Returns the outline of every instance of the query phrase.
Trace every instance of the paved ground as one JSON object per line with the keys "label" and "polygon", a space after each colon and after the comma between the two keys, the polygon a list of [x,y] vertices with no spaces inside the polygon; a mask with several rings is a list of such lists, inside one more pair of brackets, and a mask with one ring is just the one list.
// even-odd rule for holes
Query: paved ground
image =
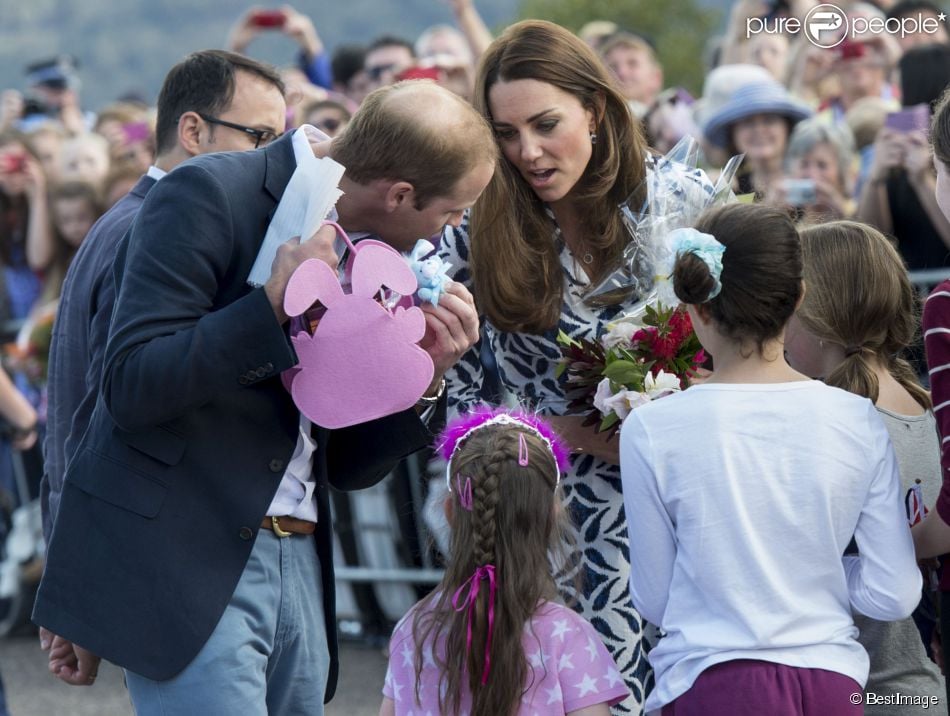
{"label": "paved ground", "polygon": [[[11,716],[133,716],[122,680],[121,670],[109,664],[102,664],[96,685],[86,688],[70,687],[53,678],[46,670],[45,654],[40,651],[36,637],[32,634],[0,639],[0,670],[5,686]],[[336,696],[327,709],[327,716],[377,716],[380,702],[380,692],[386,669],[386,662],[381,650],[352,644],[344,644],[341,653],[341,682]]]}

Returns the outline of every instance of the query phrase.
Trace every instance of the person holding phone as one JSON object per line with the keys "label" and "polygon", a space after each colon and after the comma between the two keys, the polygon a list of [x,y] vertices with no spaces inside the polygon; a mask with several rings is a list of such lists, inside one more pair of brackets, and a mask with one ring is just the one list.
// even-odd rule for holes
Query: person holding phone
{"label": "person holding phone", "polygon": [[[933,154],[926,130],[930,106],[935,102],[950,79],[950,48],[929,46],[910,49],[900,60],[903,111],[889,115],[875,141],[873,158],[868,177],[861,189],[855,218],[895,237],[900,251],[910,271],[950,266],[950,222],[940,210],[935,198],[936,178],[933,162]],[[927,121],[923,121],[923,110],[917,105],[924,105],[927,110]]]}
{"label": "person holding phone", "polygon": [[811,118],[798,124],[792,133],[786,155],[786,168],[789,176],[778,184],[771,199],[776,203],[793,207],[805,224],[832,219],[849,218],[855,212],[855,203],[852,198],[853,168],[855,156],[853,136],[846,125],[834,125],[817,118]]}
{"label": "person holding phone", "polygon": [[310,82],[327,90],[332,89],[333,79],[329,57],[310,17],[285,4],[278,8],[266,8],[256,5],[250,7],[238,18],[230,30],[227,46],[231,51],[243,53],[251,42],[263,33],[280,33],[294,41],[301,48],[297,60],[298,68],[306,74]]}

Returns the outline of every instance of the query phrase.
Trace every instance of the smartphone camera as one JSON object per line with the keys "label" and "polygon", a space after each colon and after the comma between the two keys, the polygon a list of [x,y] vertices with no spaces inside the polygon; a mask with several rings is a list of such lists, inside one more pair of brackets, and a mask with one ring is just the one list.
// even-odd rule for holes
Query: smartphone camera
{"label": "smartphone camera", "polygon": [[262,10],[253,14],[251,18],[251,23],[257,27],[275,29],[283,27],[286,21],[286,14],[281,10]]}
{"label": "smartphone camera", "polygon": [[814,204],[817,200],[816,186],[814,180],[810,179],[798,179],[790,178],[785,180],[784,185],[786,195],[786,199],[790,205],[797,206],[806,206]]}
{"label": "smartphone camera", "polygon": [[26,167],[26,155],[19,153],[11,153],[2,157],[2,163],[0,167],[4,173],[11,174],[15,174],[24,172]]}

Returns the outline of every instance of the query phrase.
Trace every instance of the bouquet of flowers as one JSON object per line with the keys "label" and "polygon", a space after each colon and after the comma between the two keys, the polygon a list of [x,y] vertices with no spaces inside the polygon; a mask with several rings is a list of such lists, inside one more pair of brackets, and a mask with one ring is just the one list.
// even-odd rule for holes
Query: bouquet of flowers
{"label": "bouquet of flowers", "polygon": [[563,357],[557,368],[556,376],[567,374],[569,410],[589,412],[584,425],[598,424],[598,431],[619,429],[621,421],[634,409],[654,399],[687,388],[692,373],[707,359],[695,334],[688,314],[682,307],[668,308],[648,304],[640,317],[628,316],[610,324],[607,331],[598,341],[574,340],[561,331],[558,337]]}
{"label": "bouquet of flowers", "polygon": [[688,315],[675,297],[670,278],[675,257],[673,231],[692,226],[702,212],[711,207],[736,200],[730,188],[742,156],[732,157],[714,184],[698,166],[699,146],[693,138],[686,136],[665,156],[652,158],[645,184],[634,196],[646,196],[646,201],[634,208],[631,199],[619,208],[631,237],[619,265],[584,295],[590,306],[608,305],[619,300],[634,300],[625,315],[608,325],[608,331],[596,340],[576,340],[561,332],[557,338],[563,352],[557,375],[566,377],[569,406],[574,411],[589,411],[585,425],[599,424],[599,430],[616,430],[630,411],[653,399],[687,387],[691,373],[706,360]]}

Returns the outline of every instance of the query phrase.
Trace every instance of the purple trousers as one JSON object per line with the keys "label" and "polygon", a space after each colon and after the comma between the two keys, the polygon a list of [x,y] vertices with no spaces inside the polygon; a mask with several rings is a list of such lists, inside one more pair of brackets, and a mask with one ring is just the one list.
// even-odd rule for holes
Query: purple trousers
{"label": "purple trousers", "polygon": [[854,716],[863,714],[863,689],[856,681],[840,673],[819,669],[799,668],[758,660],[733,660],[714,665],[702,672],[689,690],[662,709],[662,716],[802,716]]}

